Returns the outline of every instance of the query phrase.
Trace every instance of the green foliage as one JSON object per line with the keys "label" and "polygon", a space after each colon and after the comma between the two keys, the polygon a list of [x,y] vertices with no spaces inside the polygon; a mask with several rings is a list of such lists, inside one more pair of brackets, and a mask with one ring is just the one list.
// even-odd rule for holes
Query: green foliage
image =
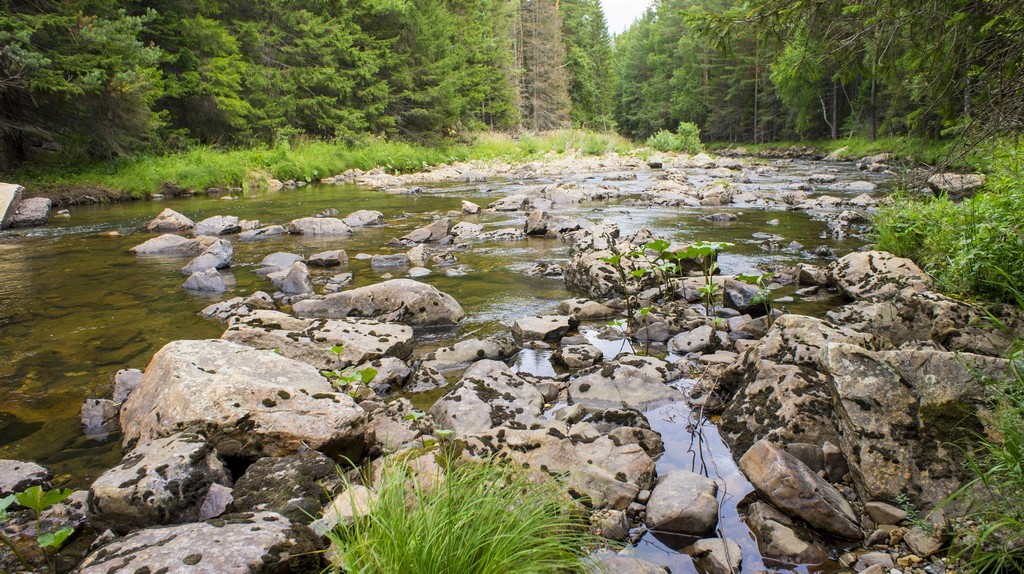
{"label": "green foliage", "polygon": [[660,130],[645,141],[647,146],[663,152],[681,152],[691,154],[695,154],[704,150],[700,140],[700,130],[695,124],[688,122],[680,122],[675,133],[664,130]]}
{"label": "green foliage", "polygon": [[570,77],[569,93],[572,104],[570,117],[574,125],[607,131],[613,129],[614,86],[607,76],[613,62],[612,46],[602,8],[599,0],[562,0],[560,8],[563,16],[563,36],[566,49],[566,68]]}
{"label": "green foliage", "polygon": [[449,467],[443,481],[422,482],[403,464],[392,460],[385,467],[368,515],[356,519],[351,526],[341,525],[327,535],[338,548],[334,570],[340,572],[415,574],[462,572],[505,574],[528,573],[555,573],[577,571],[592,539],[587,533],[586,524],[562,485],[554,478],[537,485],[522,471],[506,467],[495,461],[480,463],[471,462]]}
{"label": "green foliage", "polygon": [[[41,486],[37,485],[0,499],[0,526],[9,519],[8,509],[16,503],[30,510],[35,513],[38,546],[44,551],[44,556],[51,572],[56,572],[55,566],[46,550],[58,551],[64,543],[75,531],[73,527],[63,527],[53,532],[44,532],[42,528],[42,512],[51,507],[66,500],[73,492],[69,489],[44,490]],[[27,570],[33,570],[32,566],[11,540],[0,530],[0,543],[8,547]]]}
{"label": "green foliage", "polygon": [[1024,231],[1020,215],[1024,209],[1024,186],[1018,178],[1024,153],[1018,146],[1006,145],[993,152],[992,172],[986,191],[957,204],[944,197],[917,199],[906,193],[897,195],[893,204],[880,210],[875,218],[875,237],[878,248],[912,259],[933,277],[941,290],[960,295],[1014,302],[1014,292],[1024,289]]}
{"label": "green foliage", "polygon": [[772,290],[769,286],[768,282],[775,274],[771,272],[759,274],[741,274],[737,276],[738,280],[758,287],[760,291],[751,301],[753,303],[763,303],[770,326],[774,319],[774,302],[772,299]]}

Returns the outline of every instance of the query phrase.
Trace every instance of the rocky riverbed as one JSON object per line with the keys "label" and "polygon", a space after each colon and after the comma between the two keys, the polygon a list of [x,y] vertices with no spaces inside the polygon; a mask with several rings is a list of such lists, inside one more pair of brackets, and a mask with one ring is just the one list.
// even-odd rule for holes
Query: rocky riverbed
{"label": "rocky riverbed", "polygon": [[[71,213],[71,219],[27,234],[0,236],[6,274],[3,346],[13,359],[0,373],[9,405],[1,454],[46,464],[0,460],[0,497],[35,484],[80,487],[68,500],[46,512],[44,529],[74,526],[77,534],[57,558],[61,568],[80,572],[193,571],[285,572],[319,569],[322,526],[358,514],[374,493],[372,481],[342,495],[334,463],[403,457],[426,478],[438,472],[437,444],[457,441],[465,457],[500,456],[542,475],[562,474],[601,535],[627,545],[621,555],[597,554],[594,560],[614,572],[891,571],[941,573],[954,506],[930,512],[966,479],[959,451],[985,429],[988,399],[982,378],[1006,375],[1002,353],[1024,322],[1011,308],[985,308],[943,297],[914,263],[866,247],[867,215],[884,200],[889,171],[881,156],[855,164],[700,156],[642,161],[626,157],[560,159],[528,165],[459,165],[411,175],[347,172],[305,189],[294,182],[272,182],[273,192],[249,196],[219,192],[188,200]],[[16,511],[5,532],[25,546],[37,533],[26,511]],[[96,286],[86,299],[56,284],[62,268]],[[702,241],[729,242],[713,257],[687,250]],[[989,313],[1001,317],[1009,332],[986,327]],[[51,342],[25,337],[49,326]],[[99,253],[86,267],[65,259]],[[51,286],[68,299],[34,296]],[[767,274],[753,287],[740,274]],[[352,504],[326,505],[331,492]],[[0,549],[0,569],[16,567]],[[713,261],[720,267],[712,278],[701,276]],[[85,329],[87,345],[69,349]]]}

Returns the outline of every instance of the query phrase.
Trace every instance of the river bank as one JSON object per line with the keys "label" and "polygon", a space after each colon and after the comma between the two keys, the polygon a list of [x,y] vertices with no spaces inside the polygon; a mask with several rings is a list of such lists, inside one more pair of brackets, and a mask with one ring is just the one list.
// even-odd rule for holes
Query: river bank
{"label": "river bank", "polygon": [[[749,573],[768,567],[832,571],[905,562],[907,572],[943,567],[940,538],[899,513],[903,495],[924,515],[963,474],[949,445],[949,411],[973,420],[987,399],[956,357],[998,373],[1000,341],[977,324],[987,309],[1015,325],[1016,316],[944,298],[914,264],[865,249],[870,212],[887,202],[889,175],[847,163],[667,155],[662,158],[562,158],[473,172],[459,165],[408,175],[353,171],[320,185],[213,196],[76,208],[69,219],[0,239],[7,260],[3,345],[15,366],[2,374],[6,404],[17,404],[19,420],[5,426],[25,439],[3,445],[4,458],[35,458],[65,475],[56,482],[80,488],[81,510],[70,512],[85,541],[90,527],[109,525],[136,532],[109,541],[92,565],[133,547],[134,567],[161,567],[136,541],[176,533],[204,557],[200,506],[232,490],[219,512],[271,512],[306,544],[321,545],[294,507],[252,491],[276,476],[289,492],[327,457],[376,460],[389,453],[429,475],[435,445],[456,439],[470,454],[500,456],[565,476],[605,536],[631,541],[641,559],[679,571],[709,571],[715,559]],[[118,475],[141,470],[156,493],[189,476],[199,495],[159,494],[149,506],[133,504],[138,488]],[[223,254],[214,265],[225,292],[183,290],[181,269]],[[703,296],[709,284],[685,249],[703,241],[720,243],[710,313]],[[75,429],[83,398],[95,404],[105,435],[80,436]],[[177,212],[178,234],[165,237],[143,229],[165,207]],[[675,252],[690,278],[646,271]],[[324,379],[348,366],[378,371],[371,381]],[[778,316],[739,275],[769,273],[763,282]],[[793,499],[772,499],[772,476],[796,480]],[[706,502],[696,514],[671,502],[679,488]],[[167,477],[156,458],[184,449],[191,453]],[[151,240],[179,246],[158,256],[127,253]],[[314,487],[300,505],[314,514],[327,503]],[[252,396],[235,396],[229,372],[242,373]],[[276,542],[241,538],[242,546],[283,548]],[[307,391],[282,386],[278,371]],[[890,452],[906,452],[896,473]],[[31,336],[37,332],[55,333],[56,342]],[[201,440],[174,434],[199,429]],[[302,454],[302,442],[321,454]]]}

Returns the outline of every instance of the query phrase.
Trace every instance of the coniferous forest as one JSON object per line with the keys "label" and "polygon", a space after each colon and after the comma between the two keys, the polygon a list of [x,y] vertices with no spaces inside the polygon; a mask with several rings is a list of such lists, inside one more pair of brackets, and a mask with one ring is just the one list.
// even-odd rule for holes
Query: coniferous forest
{"label": "coniferous forest", "polygon": [[58,150],[77,161],[105,159],[141,151],[166,152],[201,145],[240,147],[305,137],[348,143],[368,134],[427,143],[482,130],[545,130],[573,125],[642,139],[686,121],[700,126],[705,140],[758,143],[786,140],[911,134],[934,138],[974,128],[1004,132],[1018,127],[1023,114],[1024,15],[1017,2],[948,0],[898,3],[870,1],[799,4],[768,0],[742,4],[728,0],[657,0],[624,34],[611,38],[598,0],[259,0],[252,2],[204,0],[162,2],[99,0],[5,0],[0,7],[0,129],[4,170],[31,160],[35,149]]}

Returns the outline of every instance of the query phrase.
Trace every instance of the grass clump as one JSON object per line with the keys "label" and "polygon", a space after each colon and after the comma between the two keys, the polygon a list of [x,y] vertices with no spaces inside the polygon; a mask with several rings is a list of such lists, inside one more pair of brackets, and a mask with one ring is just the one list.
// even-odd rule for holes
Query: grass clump
{"label": "grass clump", "polygon": [[443,480],[419,481],[405,465],[394,462],[387,464],[368,513],[347,526],[342,524],[328,534],[338,551],[332,571],[367,574],[429,574],[433,573],[524,574],[578,572],[591,540],[584,520],[562,486],[552,479],[539,484],[528,479],[523,471],[509,468],[494,461],[450,466]]}
{"label": "grass clump", "polygon": [[692,154],[703,152],[704,148],[700,140],[700,132],[699,127],[692,123],[686,122],[680,122],[675,133],[665,130],[661,130],[649,137],[646,143],[647,146],[662,152],[678,152]]}
{"label": "grass clump", "polygon": [[1018,146],[1004,146],[993,156],[986,190],[960,203],[955,203],[944,197],[917,199],[905,193],[896,195],[893,204],[880,210],[875,219],[875,239],[878,248],[915,261],[934,278],[938,289],[961,296],[1008,302],[1015,301],[1015,291],[1024,290],[1024,199],[1024,184],[1019,177],[1024,160],[1024,153]]}

